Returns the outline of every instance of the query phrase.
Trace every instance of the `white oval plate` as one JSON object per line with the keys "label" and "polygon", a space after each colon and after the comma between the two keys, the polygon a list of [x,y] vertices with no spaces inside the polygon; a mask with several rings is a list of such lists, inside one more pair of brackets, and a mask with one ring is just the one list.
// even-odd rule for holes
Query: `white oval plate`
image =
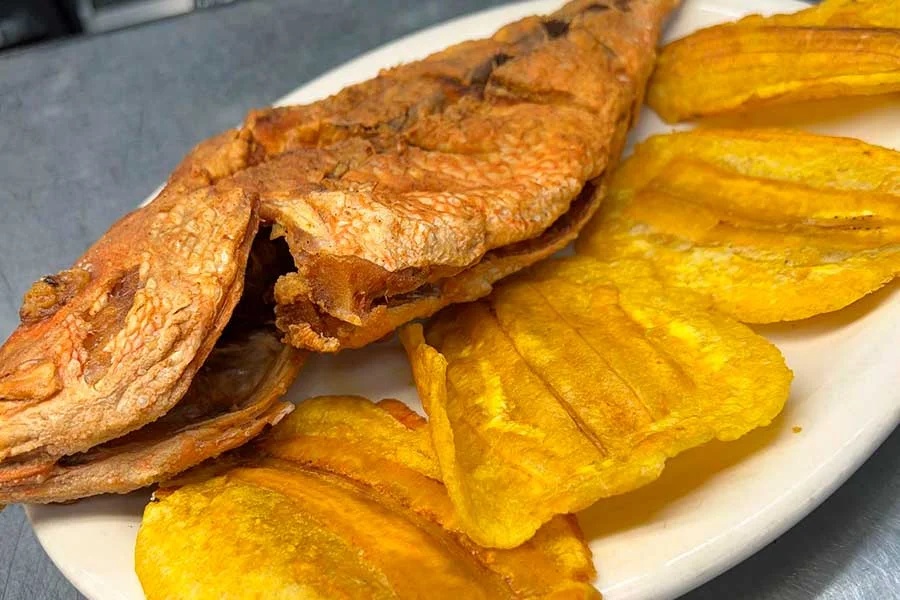
{"label": "white oval plate", "polygon": [[[894,285],[866,298],[844,311],[794,324],[762,327],[758,330],[779,346],[796,375],[791,398],[782,416],[775,423],[736,442],[691,451],[671,461],[661,480],[636,492],[600,502],[579,515],[599,572],[597,585],[609,600],[670,598],[692,589],[741,561],[796,523],[835,490],[883,441],[900,420],[900,362],[896,348],[900,335],[900,287]],[[133,570],[133,545],[147,491],[123,497],[101,497],[66,506],[28,507],[28,515],[48,555],[81,592],[93,600],[136,600],[144,597]],[[380,68],[418,58],[458,41],[487,36],[504,24],[527,15],[551,12],[561,0],[543,0],[505,6],[457,19],[395,41],[331,71],[282,99],[280,103],[308,103],[375,75]],[[394,341],[334,356],[318,356],[312,359],[289,394],[297,400],[317,394],[354,393],[374,398],[396,397],[419,408],[405,356]],[[765,110],[764,114],[733,119],[731,123],[792,126],[828,133],[854,136],[900,150],[900,104],[895,97],[810,104],[798,109]],[[668,38],[680,37],[698,28],[753,12],[789,12],[806,6],[798,2],[779,0],[688,0],[668,30]],[[670,129],[646,109],[631,142]]]}

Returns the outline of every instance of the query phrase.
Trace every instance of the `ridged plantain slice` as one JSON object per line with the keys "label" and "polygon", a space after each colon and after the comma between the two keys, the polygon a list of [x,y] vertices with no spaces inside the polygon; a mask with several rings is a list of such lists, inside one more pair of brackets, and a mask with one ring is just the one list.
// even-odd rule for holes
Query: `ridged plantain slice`
{"label": "ridged plantain slice", "polygon": [[595,576],[590,554],[572,517],[562,515],[545,525],[531,541],[511,551],[480,548],[461,532],[446,491],[437,478],[438,470],[425,420],[396,401],[386,401],[377,405],[359,397],[322,397],[304,401],[259,447],[260,455],[228,470],[225,474],[158,494],[158,500],[147,507],[137,541],[136,568],[147,598],[468,598],[600,598],[590,582]]}
{"label": "ridged plantain slice", "polygon": [[771,104],[833,97],[884,94],[900,91],[900,4],[895,0],[862,1],[836,0],[793,14],[768,17],[752,16],[736,22],[707,28],[667,45],[660,54],[647,97],[649,105],[668,122]]}
{"label": "ridged plantain slice", "polygon": [[710,296],[718,308],[745,322],[761,323],[800,319],[839,309],[884,285],[900,272],[900,153],[853,140],[780,130],[703,130],[654,137],[645,142],[614,176],[611,189],[599,213],[576,244],[577,251],[607,260],[638,257],[650,259],[666,284],[685,286]]}
{"label": "ridged plantain slice", "polygon": [[546,263],[496,290],[488,300],[443,311],[425,333],[418,324],[400,331],[409,356],[420,396],[427,411],[444,482],[467,534],[482,545],[514,548],[555,515],[577,511],[604,497],[624,493],[657,479],[669,457],[713,439],[732,440],[771,421],[781,410],[788,394],[791,375],[777,349],[747,327],[709,308],[703,299],[686,290],[664,288],[645,261],[630,261],[608,264],[583,256]]}

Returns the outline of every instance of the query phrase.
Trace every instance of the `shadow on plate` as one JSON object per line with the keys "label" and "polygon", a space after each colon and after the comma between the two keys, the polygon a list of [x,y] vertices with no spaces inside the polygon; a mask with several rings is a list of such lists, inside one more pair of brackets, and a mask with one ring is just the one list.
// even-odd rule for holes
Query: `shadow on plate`
{"label": "shadow on plate", "polygon": [[703,118],[696,122],[697,126],[703,128],[726,128],[777,127],[808,130],[821,132],[827,130],[832,126],[859,120],[862,115],[894,112],[900,102],[900,93],[874,96],[848,97],[806,101],[782,105],[773,105],[762,108],[757,107],[741,112]]}
{"label": "shadow on plate", "polygon": [[900,529],[900,505],[896,501],[900,488],[900,430],[897,430],[873,455],[866,464],[818,508],[797,525],[768,546],[725,574],[684,596],[682,600],[705,600],[711,598],[728,598],[734,600],[786,597],[784,590],[795,590],[794,598],[897,598],[890,590],[897,590],[896,550]]}
{"label": "shadow on plate", "polygon": [[124,495],[106,495],[83,499],[64,504],[38,505],[27,505],[26,510],[29,518],[35,525],[52,523],[57,520],[61,522],[94,517],[107,518],[113,516],[129,519],[141,516],[146,505],[150,499],[152,488],[146,488]]}
{"label": "shadow on plate", "polygon": [[780,340],[786,340],[792,337],[809,337],[837,331],[846,327],[860,320],[893,300],[895,295],[900,293],[900,280],[895,280],[878,290],[867,295],[848,306],[840,310],[811,317],[803,320],[779,323],[763,324],[756,324],[750,325],[756,332],[765,337],[776,337]]}
{"label": "shadow on plate", "polygon": [[687,495],[721,472],[745,460],[750,456],[762,450],[780,436],[788,432],[793,425],[782,413],[767,427],[756,430],[735,441],[729,442],[713,441],[685,452],[669,460],[660,478],[649,485],[629,493],[601,500],[578,514],[579,522],[587,540],[609,535],[638,526],[653,519],[655,515],[679,499]]}

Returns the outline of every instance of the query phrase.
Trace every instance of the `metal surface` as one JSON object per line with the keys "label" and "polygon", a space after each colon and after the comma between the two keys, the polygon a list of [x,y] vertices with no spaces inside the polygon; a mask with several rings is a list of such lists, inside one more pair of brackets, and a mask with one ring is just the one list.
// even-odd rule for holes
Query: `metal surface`
{"label": "metal surface", "polygon": [[[498,0],[327,2],[285,0],[257,0],[92,38],[71,39],[0,56],[0,340],[14,329],[20,297],[36,277],[64,268],[120,216],[153,191],[193,143],[239,122],[248,108],[267,104],[319,74],[389,40],[443,20],[502,2]],[[710,598],[747,599],[900,599],[900,430],[834,495],[801,523],[757,555],[685,597],[691,600]],[[19,506],[0,513],[0,600],[75,599],[80,595],[59,575],[39,546]]]}
{"label": "metal surface", "polygon": [[194,9],[194,0],[148,0],[117,5],[96,7],[93,0],[77,0],[76,5],[79,18],[85,32],[96,33],[117,29],[189,12]]}
{"label": "metal surface", "polygon": [[179,15],[201,8],[207,8],[231,2],[235,0],[127,0],[123,2],[116,2],[92,0],[76,0],[76,11],[84,31],[88,33],[100,33]]}

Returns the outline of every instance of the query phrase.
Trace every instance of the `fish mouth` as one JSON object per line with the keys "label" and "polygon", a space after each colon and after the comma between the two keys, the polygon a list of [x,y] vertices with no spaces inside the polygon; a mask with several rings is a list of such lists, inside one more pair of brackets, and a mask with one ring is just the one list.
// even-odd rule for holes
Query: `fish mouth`
{"label": "fish mouth", "polygon": [[25,454],[0,463],[0,498],[5,502],[54,502],[103,493],[125,493],[170,477],[204,461],[243,444],[291,412],[294,405],[281,399],[301,368],[306,354],[282,342],[274,321],[274,281],[291,261],[281,240],[269,240],[268,228],[262,228],[254,240],[248,258],[243,291],[230,319],[179,402],[161,418],[143,427],[84,451],[57,458],[40,451]]}

